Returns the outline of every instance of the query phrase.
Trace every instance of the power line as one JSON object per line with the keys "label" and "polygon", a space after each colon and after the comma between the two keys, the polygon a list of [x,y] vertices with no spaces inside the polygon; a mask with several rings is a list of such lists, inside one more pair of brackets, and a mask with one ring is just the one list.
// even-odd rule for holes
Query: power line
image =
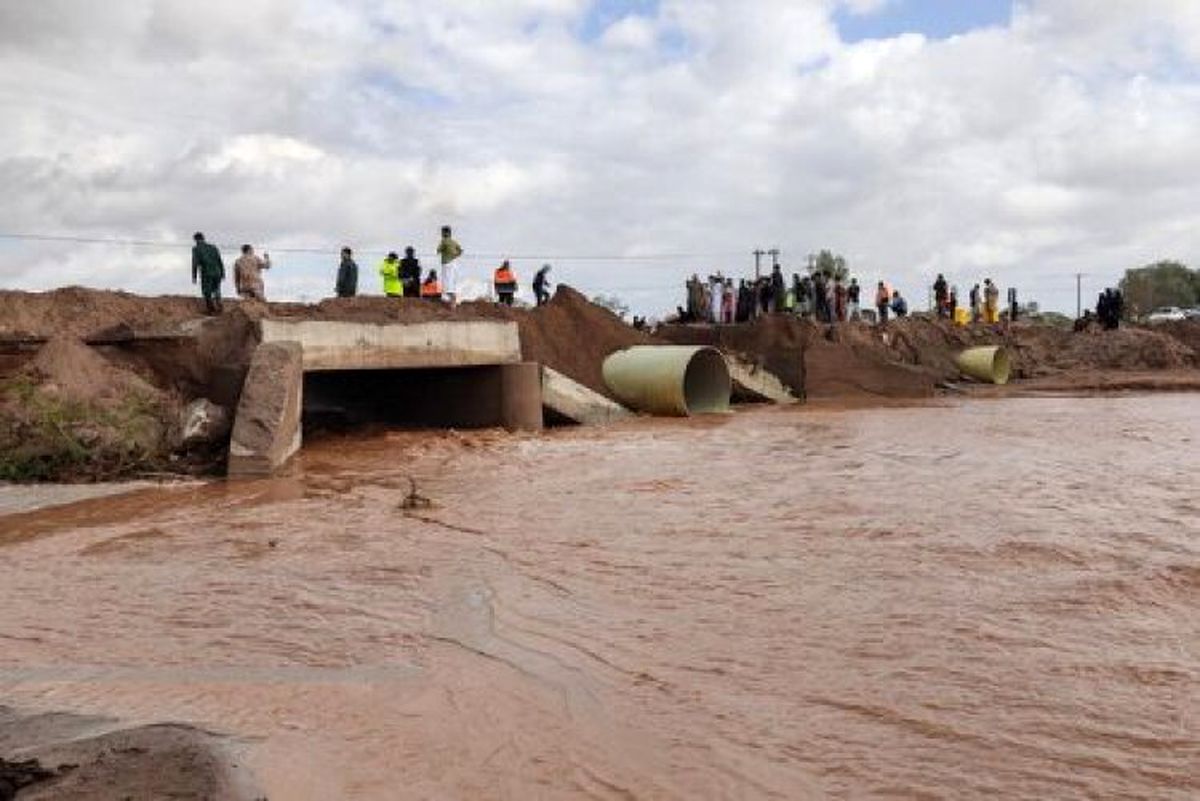
{"label": "power line", "polygon": [[[472,257],[491,259],[566,261],[621,261],[634,262],[667,261],[738,258],[738,253],[702,253],[648,254],[641,255],[621,254],[604,255],[600,254],[574,255],[566,254],[470,253]],[[183,249],[193,247],[191,242],[123,238],[0,232],[0,239],[17,241],[76,244],[87,244],[168,249]],[[340,251],[341,245],[322,247],[270,247],[271,252],[326,255]],[[355,248],[359,253],[386,253],[395,248]]]}

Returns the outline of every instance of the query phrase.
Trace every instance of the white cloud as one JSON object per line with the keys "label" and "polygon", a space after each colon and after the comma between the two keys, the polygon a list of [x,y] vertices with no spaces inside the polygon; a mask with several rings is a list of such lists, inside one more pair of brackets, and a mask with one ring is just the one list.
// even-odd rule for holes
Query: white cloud
{"label": "white cloud", "polygon": [[[587,0],[331,0],[193,3],[182,0],[128,0],[116,4],[46,0],[0,4],[0,183],[0,229],[181,241],[199,227],[221,242],[290,246],[431,247],[442,222],[454,223],[479,276],[501,255],[696,254],[692,259],[559,262],[555,279],[628,298],[640,313],[674,307],[679,279],[696,270],[745,271],[754,246],[781,245],[789,268],[821,246],[842,250],[870,281],[884,275],[918,299],[931,270],[968,285],[984,272],[1052,305],[1073,308],[1073,271],[1113,280],[1122,268],[1162,255],[1194,260],[1200,241],[1200,208],[1189,183],[1200,167],[1200,4],[1186,0],[1099,4],[1082,0],[1024,0],[1009,28],[989,28],[940,42],[917,35],[846,45],[831,20],[836,0],[663,0],[657,15],[622,17],[592,41],[582,39]],[[0,245],[0,280],[36,288],[67,281],[156,292],[190,292],[183,252]],[[271,279],[281,292],[311,296],[328,290],[331,259],[300,259]],[[878,12],[882,2],[851,2],[855,13]]]}

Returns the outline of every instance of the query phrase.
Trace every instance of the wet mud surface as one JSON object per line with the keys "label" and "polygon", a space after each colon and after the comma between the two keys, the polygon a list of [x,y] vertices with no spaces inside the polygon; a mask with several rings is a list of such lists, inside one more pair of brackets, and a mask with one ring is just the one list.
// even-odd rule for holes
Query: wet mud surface
{"label": "wet mud surface", "polygon": [[[1119,798],[1190,799],[1200,794],[1198,711],[1200,672],[1200,417],[1195,393],[1102,398],[1019,398],[865,410],[763,409],[692,422],[635,421],[602,431],[559,431],[537,439],[494,434],[365,433],[313,443],[289,477],[255,482],[173,487],[0,518],[0,558],[5,566],[0,625],[0,702],[27,709],[196,725],[250,742],[249,765],[270,798],[640,798]],[[404,509],[413,478],[431,505]]]}

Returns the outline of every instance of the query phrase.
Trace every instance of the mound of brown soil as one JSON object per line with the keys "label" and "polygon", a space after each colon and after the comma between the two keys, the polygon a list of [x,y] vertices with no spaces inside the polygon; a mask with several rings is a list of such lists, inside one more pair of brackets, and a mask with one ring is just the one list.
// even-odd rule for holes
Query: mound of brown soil
{"label": "mound of brown soil", "polygon": [[139,394],[148,399],[154,399],[157,391],[134,373],[118,368],[80,340],[69,336],[59,335],[43,345],[26,369],[27,374],[45,391],[58,394],[80,402],[107,402],[122,401],[134,394]]}
{"label": "mound of brown soil", "polygon": [[0,480],[93,479],[125,475],[139,470],[154,469],[166,458],[177,412],[175,401],[134,374],[113,364],[76,338],[59,336],[44,344],[32,361],[16,375],[0,383]]}
{"label": "mound of brown soil", "polygon": [[491,307],[504,317],[516,320],[519,328],[523,359],[538,362],[558,371],[597,392],[612,396],[602,377],[602,363],[611,354],[624,348],[654,342],[649,336],[634,329],[608,310],[594,304],[571,287],[560,284],[548,305],[528,311],[513,310],[502,307]]}
{"label": "mound of brown soil", "polygon": [[657,335],[675,344],[706,345],[737,353],[745,359],[759,365],[776,376],[798,396],[803,397],[806,389],[805,364],[804,354],[809,345],[820,336],[818,325],[787,315],[772,315],[747,324],[724,326],[705,326],[679,325],[660,328]]}
{"label": "mound of brown soil", "polygon": [[0,337],[27,336],[51,337],[61,335],[85,338],[122,325],[141,330],[171,326],[202,315],[203,305],[199,299],[172,296],[162,297],[142,297],[126,293],[70,287],[42,293],[13,291],[0,291]]}
{"label": "mound of brown soil", "polygon": [[893,399],[930,397],[934,394],[937,376],[934,371],[897,360],[886,347],[852,343],[840,338],[837,329],[831,329],[829,337],[815,339],[804,352],[806,384],[806,397],[813,399],[836,399],[868,396]]}
{"label": "mound of brown soil", "polygon": [[1198,365],[1197,352],[1179,340],[1158,330],[1132,327],[1111,331],[1092,329],[1080,332],[1040,327],[1017,327],[1014,331],[1015,346],[1029,376],[1041,376],[1080,370],[1122,370],[1177,369]]}
{"label": "mound of brown soil", "polygon": [[1189,348],[1200,357],[1200,318],[1183,321],[1174,321],[1154,326],[1151,330],[1170,336]]}
{"label": "mound of brown soil", "polygon": [[[752,323],[728,326],[669,326],[659,330],[660,337],[679,344],[704,344],[736,352],[773,373],[799,396],[817,399],[845,397],[876,397],[899,398],[927,397],[933,393],[936,376],[932,371],[911,366],[897,347],[895,335],[857,324],[827,326],[785,315],[770,315]],[[912,364],[920,363],[913,357]]]}

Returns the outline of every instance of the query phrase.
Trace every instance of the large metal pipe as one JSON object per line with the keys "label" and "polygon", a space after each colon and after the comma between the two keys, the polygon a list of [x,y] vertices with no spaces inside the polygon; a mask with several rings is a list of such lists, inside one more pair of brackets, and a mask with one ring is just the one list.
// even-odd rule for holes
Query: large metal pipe
{"label": "large metal pipe", "polygon": [[969,348],[956,356],[956,364],[963,373],[980,381],[1000,385],[1008,384],[1011,372],[1011,360],[1007,350],[1003,347],[995,346]]}
{"label": "large metal pipe", "polygon": [[732,385],[728,368],[722,354],[714,348],[689,346],[637,346],[609,355],[602,367],[604,381],[622,403],[637,411],[664,416],[684,416],[726,412],[729,408]]}

